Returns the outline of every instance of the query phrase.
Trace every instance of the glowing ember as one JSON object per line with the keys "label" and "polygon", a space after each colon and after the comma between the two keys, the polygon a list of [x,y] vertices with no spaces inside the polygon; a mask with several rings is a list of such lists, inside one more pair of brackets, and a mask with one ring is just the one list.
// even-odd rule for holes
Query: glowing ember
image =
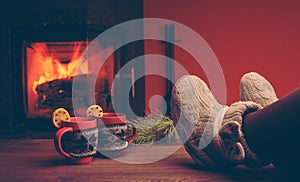
{"label": "glowing ember", "polygon": [[37,80],[33,81],[33,85],[32,88],[34,93],[37,94],[36,89],[37,86],[43,83],[58,79],[70,78],[76,74],[84,74],[88,73],[88,69],[87,65],[80,65],[80,70],[76,68],[80,60],[81,55],[85,47],[80,43],[75,42],[72,46],[68,45],[68,46],[57,44],[50,46],[45,43],[35,43],[31,44],[31,48],[33,49],[34,53],[33,57],[34,61],[39,61],[41,66],[38,73]]}

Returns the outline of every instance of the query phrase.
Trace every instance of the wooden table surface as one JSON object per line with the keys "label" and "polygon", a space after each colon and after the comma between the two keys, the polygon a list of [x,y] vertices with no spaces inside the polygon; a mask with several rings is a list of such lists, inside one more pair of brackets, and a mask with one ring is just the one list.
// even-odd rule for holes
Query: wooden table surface
{"label": "wooden table surface", "polygon": [[[205,171],[198,169],[193,161],[182,147],[170,156],[162,160],[156,162],[145,164],[130,164],[121,162],[107,158],[94,158],[92,163],[84,165],[68,165],[63,157],[58,154],[55,149],[53,144],[53,140],[49,139],[13,139],[9,140],[0,140],[0,158],[1,162],[0,173],[0,182],[21,181],[65,181],[69,182],[74,181],[83,181],[87,182],[94,181],[282,181],[284,180],[275,168],[271,166],[259,169],[250,169],[243,167],[238,167],[226,172],[215,172]],[[137,154],[137,150],[133,151],[129,148],[126,155],[134,158]],[[152,150],[142,155],[152,156],[157,155]]]}

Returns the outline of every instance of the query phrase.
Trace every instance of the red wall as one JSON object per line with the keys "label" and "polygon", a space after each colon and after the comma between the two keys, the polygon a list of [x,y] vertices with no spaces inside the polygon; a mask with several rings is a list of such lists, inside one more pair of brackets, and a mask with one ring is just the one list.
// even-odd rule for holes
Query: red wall
{"label": "red wall", "polygon": [[[211,47],[216,55],[223,69],[227,86],[227,102],[230,103],[239,99],[239,80],[244,73],[251,71],[256,71],[263,75],[271,81],[280,98],[296,88],[300,85],[300,1],[294,0],[229,0],[225,1],[219,0],[162,0],[144,0],[144,18],[164,18],[179,22],[193,29],[205,39]],[[192,73],[200,76],[206,80],[204,73],[198,68],[193,68],[188,62],[193,58],[179,49],[175,49],[175,58]],[[151,97],[152,91],[146,81],[146,98]],[[145,54],[151,52],[151,46],[145,44]]]}

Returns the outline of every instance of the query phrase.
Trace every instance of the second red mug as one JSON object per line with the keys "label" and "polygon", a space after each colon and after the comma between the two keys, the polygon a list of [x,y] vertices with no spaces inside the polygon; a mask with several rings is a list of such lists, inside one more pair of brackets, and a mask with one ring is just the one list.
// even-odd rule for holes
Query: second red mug
{"label": "second red mug", "polygon": [[126,119],[126,115],[121,113],[104,113],[102,117],[98,118],[99,139],[98,146],[98,151],[115,151],[122,150],[128,147],[128,143],[132,143],[134,140],[136,136],[136,128],[134,124]]}

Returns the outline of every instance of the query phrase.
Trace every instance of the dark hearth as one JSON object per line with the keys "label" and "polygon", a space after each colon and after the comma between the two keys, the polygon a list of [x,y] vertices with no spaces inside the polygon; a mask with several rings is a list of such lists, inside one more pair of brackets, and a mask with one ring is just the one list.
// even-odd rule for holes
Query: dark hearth
{"label": "dark hearth", "polygon": [[[72,112],[72,78],[79,77],[83,79],[83,84],[87,73],[79,75],[68,75],[68,77],[56,78],[37,84],[35,90],[31,88],[32,83],[28,83],[29,79],[28,69],[31,71],[33,63],[29,63],[35,55],[31,52],[35,51],[31,46],[37,44],[44,44],[49,49],[50,55],[64,66],[71,62],[69,53],[63,53],[70,50],[70,45],[83,42],[85,46],[102,32],[113,26],[126,21],[137,18],[142,18],[143,14],[142,9],[143,4],[139,0],[114,2],[102,0],[75,1],[65,0],[60,1],[56,0],[45,2],[34,0],[23,2],[12,0],[12,1],[0,3],[0,54],[1,84],[3,85],[0,92],[0,114],[3,121],[1,125],[0,129],[11,129],[17,126],[26,126],[40,122],[48,121],[51,111],[58,107],[64,107]],[[142,42],[132,45],[126,46],[116,51],[106,67],[110,72],[112,79],[121,66],[131,59],[143,54]],[[111,79],[103,78],[104,73],[98,73],[97,80],[96,90],[92,91],[98,103],[105,107],[109,107],[110,95],[109,89],[104,87],[109,87],[111,83]],[[30,96],[35,94],[36,103],[31,103]],[[109,42],[103,42],[103,48],[109,48]],[[86,100],[80,101],[83,108],[87,106]],[[144,97],[141,93],[141,97],[134,99],[144,102]],[[87,86],[83,86],[82,96],[86,91]],[[127,52],[130,46],[136,51]],[[40,74],[34,70],[31,75],[35,75]],[[40,125],[49,127],[48,123]],[[79,53],[83,52],[84,48],[83,46]],[[139,106],[144,104],[138,103]]]}

